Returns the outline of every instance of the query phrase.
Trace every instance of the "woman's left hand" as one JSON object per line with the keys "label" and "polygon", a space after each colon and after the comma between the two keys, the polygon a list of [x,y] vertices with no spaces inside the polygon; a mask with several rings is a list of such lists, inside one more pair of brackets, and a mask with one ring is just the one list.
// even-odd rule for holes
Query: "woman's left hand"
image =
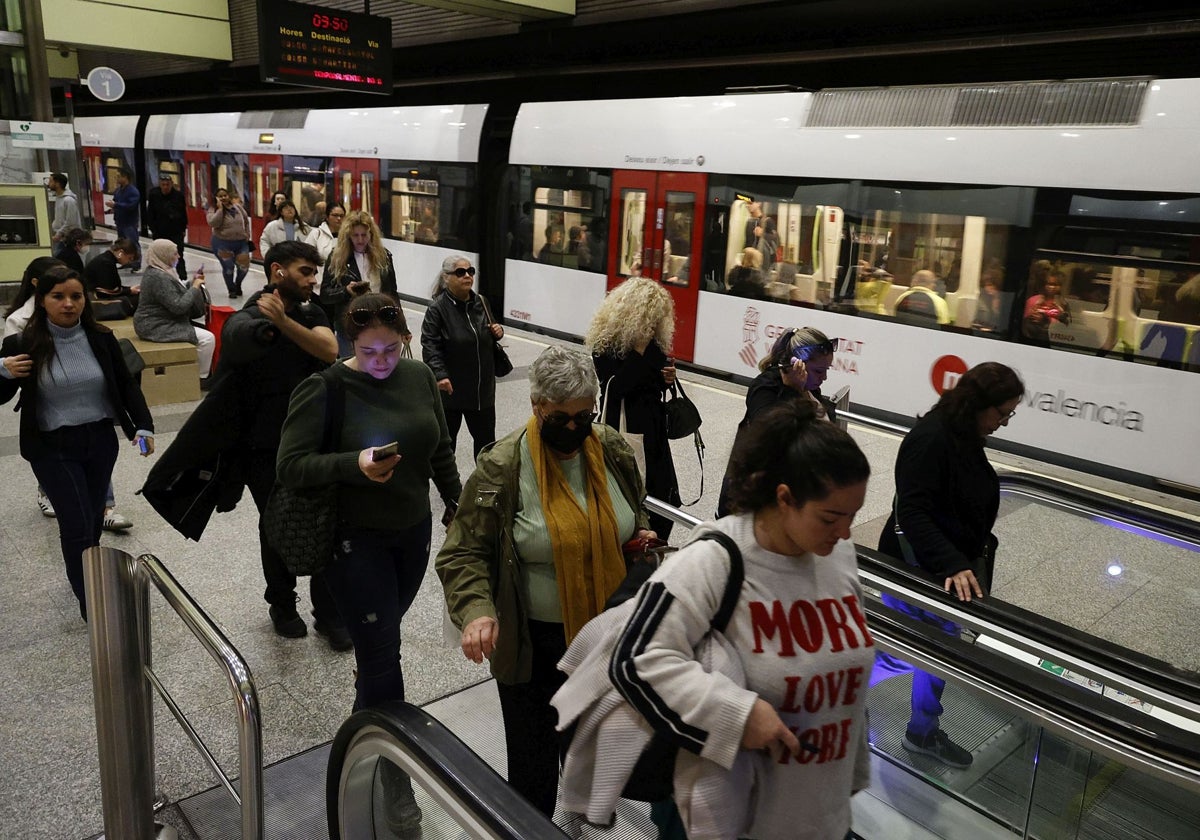
{"label": "woman's left hand", "polygon": [[502,339],[504,335],[504,329],[499,323],[492,323],[490,326],[491,333],[496,340]]}
{"label": "woman's left hand", "polygon": [[144,443],[144,448],[141,452],[142,457],[147,457],[155,451],[154,438],[150,437],[136,436],[132,444],[141,448],[143,441]]}
{"label": "woman's left hand", "polygon": [[668,387],[675,383],[677,376],[677,372],[674,364],[670,364],[661,370],[664,381]]}
{"label": "woman's left hand", "polygon": [[380,483],[385,483],[392,477],[394,468],[402,457],[398,454],[377,461],[373,460],[374,448],[368,447],[360,452],[358,459],[359,468],[366,477],[372,481]]}

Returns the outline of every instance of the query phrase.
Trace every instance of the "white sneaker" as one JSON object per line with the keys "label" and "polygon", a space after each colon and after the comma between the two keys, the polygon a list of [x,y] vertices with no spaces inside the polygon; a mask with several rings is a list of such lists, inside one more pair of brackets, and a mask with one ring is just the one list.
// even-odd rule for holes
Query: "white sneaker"
{"label": "white sneaker", "polygon": [[37,505],[44,516],[51,518],[56,518],[56,513],[48,499],[43,492],[39,489],[37,496]]}
{"label": "white sneaker", "polygon": [[122,532],[130,529],[134,526],[132,522],[114,509],[106,509],[103,524],[103,529],[112,532]]}

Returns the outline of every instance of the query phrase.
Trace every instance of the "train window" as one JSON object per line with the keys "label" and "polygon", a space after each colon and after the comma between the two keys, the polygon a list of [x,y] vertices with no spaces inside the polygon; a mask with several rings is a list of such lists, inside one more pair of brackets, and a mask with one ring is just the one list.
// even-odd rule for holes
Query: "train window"
{"label": "train window", "polygon": [[121,158],[110,154],[111,155],[105,157],[104,166],[104,180],[103,189],[107,192],[115,191],[117,187],[117,175],[119,171],[125,164]]}
{"label": "train window", "polygon": [[618,257],[617,274],[624,276],[640,274],[643,262],[643,241],[647,200],[646,190],[634,189],[624,189],[621,195],[621,217],[618,230],[620,236]]}
{"label": "train window", "polygon": [[89,155],[87,159],[88,161],[88,173],[90,181],[91,190],[95,193],[99,194],[103,189],[103,182],[101,162],[99,156]]}
{"label": "train window", "polygon": [[157,161],[157,174],[155,185],[164,177],[169,177],[177,189],[183,189],[183,185],[182,168],[180,163],[176,161],[167,159]]}
{"label": "train window", "polygon": [[[523,208],[516,222],[511,253],[514,257],[586,271],[605,272],[607,260],[607,223],[605,215],[611,189],[611,175],[591,169],[539,166],[523,170],[522,177],[530,179],[525,195],[533,198]],[[636,264],[640,269],[642,228],[636,229],[636,247],[629,241],[623,242],[618,271],[629,275],[634,250],[638,252]],[[645,220],[646,195],[642,192],[640,202],[640,226]]]}
{"label": "train window", "polygon": [[359,186],[361,197],[361,210],[372,215],[376,214],[373,204],[376,176],[370,172],[359,172],[360,181]]}
{"label": "train window", "polygon": [[470,165],[416,161],[388,161],[389,194],[380,210],[387,234],[392,238],[468,251],[478,251],[475,167]]}
{"label": "train window", "polygon": [[293,156],[284,156],[282,173],[283,181],[282,186],[276,188],[286,194],[299,210],[302,219],[311,226],[318,226],[325,221],[326,196],[325,183],[327,160],[320,158]]}
{"label": "train window", "polygon": [[691,264],[690,255],[696,198],[695,193],[667,191],[665,203],[665,228],[662,276],[664,282],[672,285],[685,287],[689,285],[689,277],[691,273]]}
{"label": "train window", "polygon": [[215,155],[216,161],[216,183],[218,188],[223,188],[229,191],[231,198],[236,202],[244,202],[248,195],[246,155],[219,153]]}

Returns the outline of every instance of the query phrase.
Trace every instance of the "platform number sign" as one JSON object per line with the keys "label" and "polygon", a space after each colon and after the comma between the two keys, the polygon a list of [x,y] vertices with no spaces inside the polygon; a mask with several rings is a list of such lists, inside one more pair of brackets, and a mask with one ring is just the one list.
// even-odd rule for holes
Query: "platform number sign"
{"label": "platform number sign", "polygon": [[100,66],[92,69],[84,80],[91,93],[100,100],[107,102],[117,101],[124,95],[126,87],[124,79],[119,72],[111,68]]}

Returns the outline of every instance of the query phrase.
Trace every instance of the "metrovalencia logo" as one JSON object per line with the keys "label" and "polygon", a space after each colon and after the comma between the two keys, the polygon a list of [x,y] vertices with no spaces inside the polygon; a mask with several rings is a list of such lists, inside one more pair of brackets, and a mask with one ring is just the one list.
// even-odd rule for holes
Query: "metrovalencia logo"
{"label": "metrovalencia logo", "polygon": [[[1026,391],[1022,401],[1023,407],[1062,416],[1140,432],[1144,430],[1144,413],[1131,409],[1123,400],[1114,405],[1105,402],[1075,395],[1062,388],[1052,392],[1035,390],[1026,379]],[[940,395],[955,386],[969,366],[958,356],[946,355],[938,358],[931,367],[930,376],[931,387]]]}

